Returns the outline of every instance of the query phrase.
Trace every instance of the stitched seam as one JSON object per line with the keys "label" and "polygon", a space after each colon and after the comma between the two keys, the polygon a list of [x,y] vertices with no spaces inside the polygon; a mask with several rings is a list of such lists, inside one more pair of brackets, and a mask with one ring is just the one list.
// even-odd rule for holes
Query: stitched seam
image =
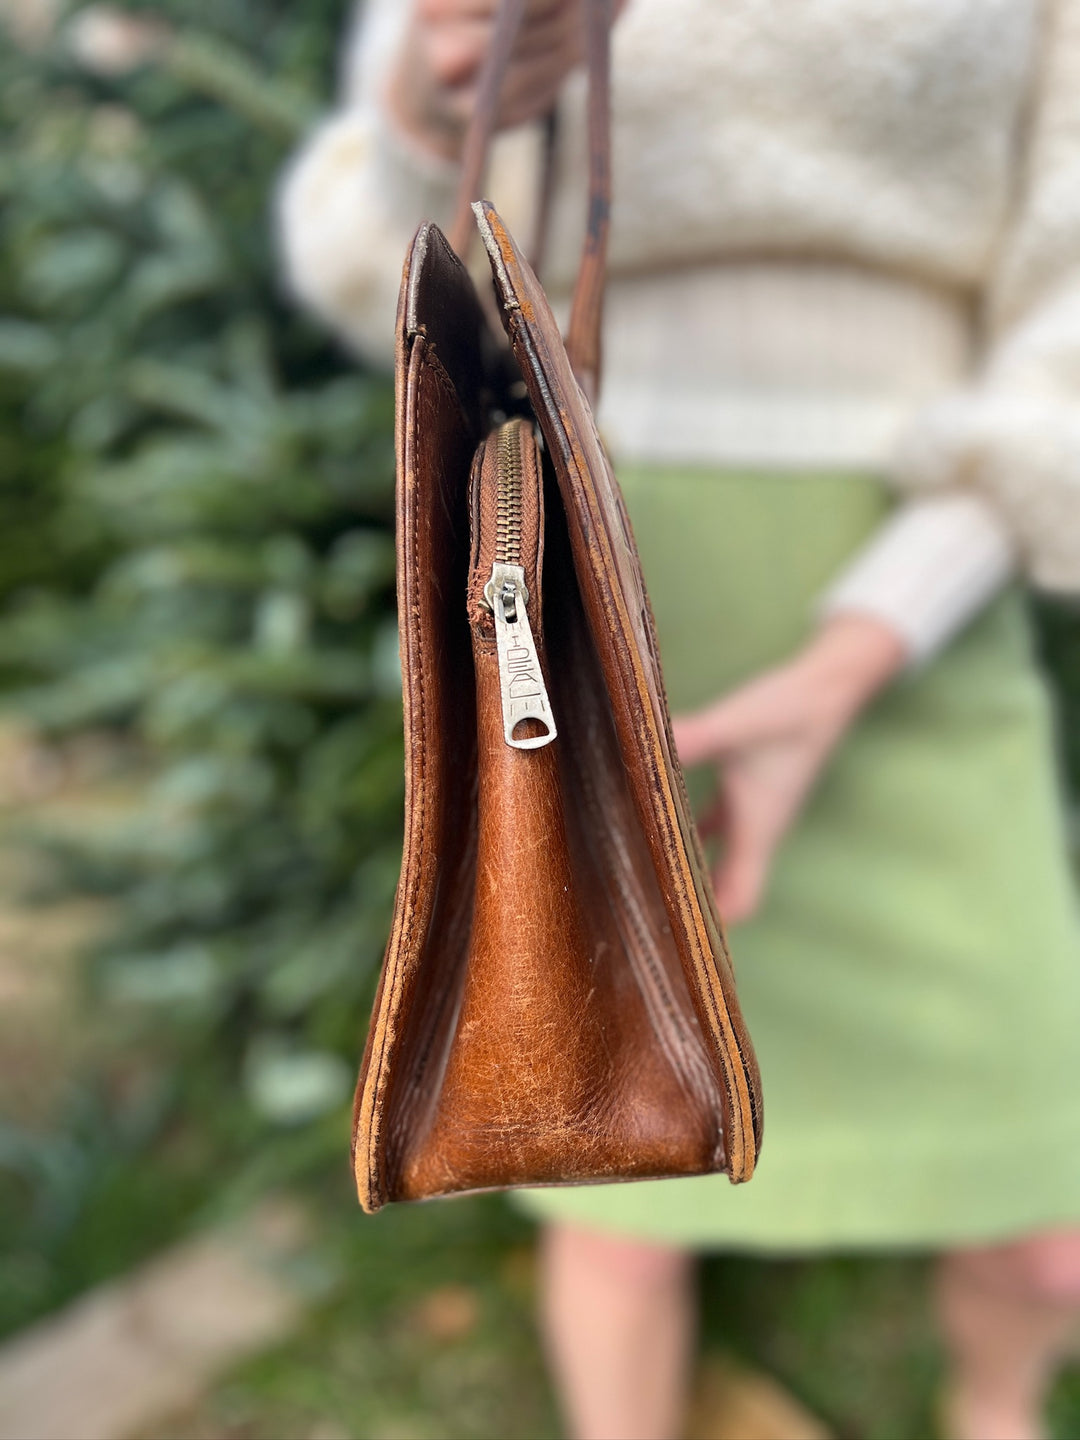
{"label": "stitched seam", "polygon": [[[402,919],[398,957],[388,1009],[397,1018],[400,1010],[400,997],[404,982],[404,956],[408,954],[416,922],[416,891],[419,887],[427,820],[426,789],[426,748],[421,746],[417,763],[419,797],[415,802],[418,817],[415,849],[417,871]],[[421,397],[426,379],[431,378],[454,404],[460,420],[468,428],[469,422],[456,388],[433,347],[425,336],[417,376],[413,421],[411,430],[414,461],[419,452]],[[368,1155],[368,1178],[374,1194],[384,1199],[385,1165],[384,1117],[380,1112],[378,1133]],[[426,733],[426,690],[422,643],[416,649],[417,731],[423,738]],[[382,1113],[386,1102],[387,1032],[385,1028],[375,1067],[373,1100]],[[416,564],[419,507],[414,481],[410,538],[412,562],[410,576],[413,600],[418,609],[419,571]]]}
{"label": "stitched seam", "polygon": [[[417,762],[418,778],[414,800],[418,812],[415,860],[417,868],[403,918],[392,1010],[398,1020],[400,994],[404,981],[402,960],[415,925],[416,908],[426,824],[425,783],[426,751],[422,742]],[[410,555],[411,604],[419,611],[419,571],[417,563],[418,506],[414,480],[412,497],[412,515],[410,531]],[[369,1181],[374,1193],[383,1196],[385,1140],[382,1133],[384,1116],[380,1115],[379,1133],[369,1156]],[[415,647],[418,721],[417,730],[421,737],[425,737],[426,702],[422,642]],[[428,370],[426,350],[422,357],[417,380],[412,430],[414,464],[418,449],[423,379]],[[386,1098],[383,1094],[387,1033],[385,1029],[376,1072],[375,1095],[381,1102],[380,1109],[385,1108]]]}
{"label": "stitched seam", "polygon": [[421,376],[426,372],[434,376],[442,388],[453,401],[461,419],[468,430],[471,426],[458,392],[439,356],[437,350],[430,342],[426,342],[421,364],[422,364]]}

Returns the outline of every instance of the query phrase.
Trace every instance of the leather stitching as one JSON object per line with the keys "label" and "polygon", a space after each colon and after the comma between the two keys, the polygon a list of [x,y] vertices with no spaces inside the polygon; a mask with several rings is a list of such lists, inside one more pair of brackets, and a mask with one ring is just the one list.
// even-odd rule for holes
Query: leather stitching
{"label": "leather stitching", "polygon": [[[416,868],[405,901],[399,933],[398,957],[388,1011],[397,1018],[404,981],[401,958],[406,952],[406,940],[415,926],[416,909],[422,873],[422,859],[427,818],[425,772],[426,701],[422,643],[418,643],[408,652],[415,669],[418,723],[411,727],[413,735],[421,737],[421,745],[414,747],[415,779],[413,790],[417,816],[416,846],[413,859]],[[373,1112],[379,1117],[379,1133],[369,1151],[369,1184],[374,1197],[385,1198],[383,1114],[388,1025],[384,1024],[375,1071],[374,1093],[376,1098]],[[406,483],[412,482],[410,541],[409,604],[419,612],[418,522],[419,516],[414,471]],[[426,346],[421,352],[414,399],[412,423],[412,453],[414,460],[419,450],[421,399],[424,377],[428,370]]]}
{"label": "leather stitching", "polygon": [[[398,940],[398,960],[385,1013],[398,1019],[405,979],[402,957],[415,951],[413,936],[421,878],[424,870],[423,858],[428,816],[425,748],[427,705],[422,636],[411,650],[416,683],[417,715],[411,732],[422,740],[414,749],[416,776],[414,789],[416,822],[415,875],[404,902]],[[414,465],[420,450],[420,432],[425,382],[431,378],[452,401],[460,419],[467,428],[469,422],[455,385],[427,336],[418,336],[415,343],[421,345],[414,397],[411,436]],[[388,1026],[384,1023],[378,1055],[373,1055],[374,1079],[374,1118],[378,1117],[379,1131],[369,1149],[368,1162],[369,1183],[373,1195],[384,1201],[386,1197],[384,1111],[386,1103],[387,1036]],[[410,597],[418,625],[420,576],[418,562],[419,498],[416,491],[416,469],[412,474],[410,537]]]}

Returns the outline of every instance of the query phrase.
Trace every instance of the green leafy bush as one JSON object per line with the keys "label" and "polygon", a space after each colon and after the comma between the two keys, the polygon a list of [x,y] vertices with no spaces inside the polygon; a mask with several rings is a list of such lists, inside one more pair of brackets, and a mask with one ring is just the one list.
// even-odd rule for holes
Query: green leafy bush
{"label": "green leafy bush", "polygon": [[[259,1182],[345,1160],[343,1118],[397,874],[402,782],[399,684],[392,599],[392,397],[385,379],[364,375],[283,298],[274,257],[269,204],[280,166],[332,88],[333,54],[344,16],[339,1],[202,5],[175,0],[153,6],[148,62],[117,75],[96,74],[76,63],[65,35],[33,53],[5,46],[0,63],[0,513],[0,663],[12,706],[52,737],[105,727],[129,736],[149,768],[139,805],[66,849],[71,882],[118,896],[118,925],[93,967],[95,1002],[141,1057],[142,1119],[131,1129],[104,1088],[54,1138],[7,1136],[14,1181],[3,1204],[18,1234],[57,1256],[98,1201],[105,1176],[184,1124],[202,1131],[204,1179],[188,1188],[194,1205],[253,1163]],[[57,1276],[42,1282],[41,1303],[56,1295]]]}

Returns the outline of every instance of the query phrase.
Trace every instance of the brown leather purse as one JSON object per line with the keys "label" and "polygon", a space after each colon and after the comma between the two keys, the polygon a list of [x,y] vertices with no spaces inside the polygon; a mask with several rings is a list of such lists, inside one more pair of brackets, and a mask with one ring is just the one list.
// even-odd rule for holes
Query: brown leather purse
{"label": "brown leather purse", "polygon": [[[589,234],[565,348],[535,275],[490,203],[472,207],[492,268],[497,304],[511,347],[497,343],[468,273],[437,226],[421,225],[406,259],[397,326],[397,515],[399,619],[406,743],[406,839],[394,917],[356,1097],[354,1162],[363,1208],[465,1191],[723,1172],[740,1182],[752,1174],[762,1133],[759,1080],[672,741],[652,620],[627,515],[583,390],[595,391],[607,217],[607,0],[589,0],[591,189]],[[500,15],[467,149],[465,199],[473,192],[523,0],[509,0]]]}

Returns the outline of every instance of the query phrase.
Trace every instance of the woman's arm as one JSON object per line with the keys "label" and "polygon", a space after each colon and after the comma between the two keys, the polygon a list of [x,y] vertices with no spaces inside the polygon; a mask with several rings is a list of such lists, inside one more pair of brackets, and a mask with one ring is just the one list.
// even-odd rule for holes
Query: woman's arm
{"label": "woman's arm", "polygon": [[1080,593],[1080,0],[1060,0],[1042,13],[1043,34],[1027,125],[1017,148],[1016,202],[1003,227],[985,297],[987,346],[973,383],[917,415],[900,449],[895,469],[900,488],[913,496],[962,492],[978,497],[992,509],[1026,575],[1048,590]]}

